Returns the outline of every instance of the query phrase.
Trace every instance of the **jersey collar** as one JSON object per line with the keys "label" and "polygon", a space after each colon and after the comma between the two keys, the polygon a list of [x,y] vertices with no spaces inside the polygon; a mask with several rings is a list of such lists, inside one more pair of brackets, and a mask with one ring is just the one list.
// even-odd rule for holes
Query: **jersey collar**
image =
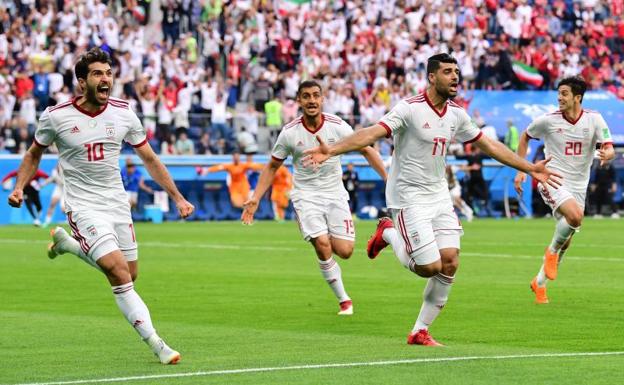
{"label": "jersey collar", "polygon": [[305,120],[303,116],[301,118],[301,122],[305,129],[311,133],[314,134],[321,130],[322,126],[323,127],[325,120],[324,116],[321,112],[321,122],[317,129],[311,128],[306,125]]}
{"label": "jersey collar", "polygon": [[443,110],[441,112],[436,109],[429,98],[427,94],[426,90],[423,92],[425,100],[430,107],[439,117],[443,117],[445,114],[447,110],[448,104],[448,100],[445,102]]}
{"label": "jersey collar", "polygon": [[563,111],[561,113],[564,119],[572,125],[575,125],[581,118],[583,116],[584,110],[581,109],[581,111],[579,115],[576,120],[571,120],[567,117]]}
{"label": "jersey collar", "polygon": [[77,102],[78,100],[81,96],[77,96],[72,99],[72,103],[75,108],[80,112],[93,118],[99,115],[106,110],[106,109],[108,105],[108,101],[103,108],[98,111],[94,112],[90,112],[86,110],[79,106]]}

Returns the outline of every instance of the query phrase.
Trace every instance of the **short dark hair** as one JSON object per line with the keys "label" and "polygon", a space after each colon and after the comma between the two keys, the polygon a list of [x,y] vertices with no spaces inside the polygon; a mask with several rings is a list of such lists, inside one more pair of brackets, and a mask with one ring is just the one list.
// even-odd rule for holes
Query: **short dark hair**
{"label": "short dark hair", "polygon": [[584,94],[587,88],[587,84],[583,78],[579,76],[570,76],[562,79],[558,85],[557,89],[564,85],[570,86],[573,96],[581,95],[581,102],[582,102]]}
{"label": "short dark hair", "polygon": [[82,55],[80,57],[78,61],[75,66],[75,75],[77,79],[86,79],[88,75],[89,65],[95,62],[106,63],[112,66],[112,62],[110,56],[104,51],[98,47],[94,47]]}
{"label": "short dark hair", "polygon": [[298,88],[297,92],[297,96],[299,96],[301,92],[304,88],[318,87],[322,94],[322,88],[320,84],[317,81],[313,80],[306,80],[302,82],[301,82]]}
{"label": "short dark hair", "polygon": [[440,68],[440,63],[457,64],[457,60],[454,57],[447,53],[441,53],[432,56],[428,58],[426,70],[427,74],[434,73]]}

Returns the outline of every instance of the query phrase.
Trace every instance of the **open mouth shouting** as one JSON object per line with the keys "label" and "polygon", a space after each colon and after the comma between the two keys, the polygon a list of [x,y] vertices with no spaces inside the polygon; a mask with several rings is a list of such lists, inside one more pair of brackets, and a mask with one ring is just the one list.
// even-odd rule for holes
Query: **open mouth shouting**
{"label": "open mouth shouting", "polygon": [[97,86],[96,90],[96,94],[98,98],[102,99],[106,99],[109,97],[110,91],[110,86],[107,84],[101,84]]}

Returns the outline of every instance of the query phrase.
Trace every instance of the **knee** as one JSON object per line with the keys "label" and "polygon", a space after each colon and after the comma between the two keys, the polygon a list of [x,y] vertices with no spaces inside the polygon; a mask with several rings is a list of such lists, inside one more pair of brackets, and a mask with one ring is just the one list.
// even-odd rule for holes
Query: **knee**
{"label": "knee", "polygon": [[570,226],[576,228],[580,227],[583,219],[583,211],[579,210],[566,217],[566,220]]}
{"label": "knee", "polygon": [[313,244],[318,257],[322,260],[326,260],[330,258],[332,254],[332,249],[331,244],[327,238],[321,237],[322,238],[317,238],[312,241]]}
{"label": "knee", "polygon": [[104,272],[111,282],[116,282],[117,284],[121,284],[126,283],[132,281],[136,278],[136,274],[133,276],[130,272],[127,264],[123,263],[116,263],[106,268],[103,267]]}
{"label": "knee", "polygon": [[344,259],[348,259],[352,256],[354,247],[352,246],[354,245],[348,245],[346,246],[342,246],[337,248],[333,251],[341,258]]}
{"label": "knee", "polygon": [[418,276],[425,278],[429,278],[436,275],[442,271],[442,265],[440,260],[433,263],[425,265],[414,265],[413,270]]}
{"label": "knee", "polygon": [[459,266],[459,260],[456,258],[451,261],[445,262],[442,266],[441,273],[448,276],[454,276]]}

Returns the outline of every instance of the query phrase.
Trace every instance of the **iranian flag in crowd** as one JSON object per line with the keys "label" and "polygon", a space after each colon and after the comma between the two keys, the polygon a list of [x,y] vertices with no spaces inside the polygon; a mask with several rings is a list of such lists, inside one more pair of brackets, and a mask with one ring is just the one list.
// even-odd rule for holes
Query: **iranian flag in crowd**
{"label": "iranian flag in crowd", "polygon": [[527,83],[536,87],[540,87],[543,82],[543,78],[536,68],[530,66],[518,61],[513,61],[512,68],[515,74],[520,81]]}
{"label": "iranian flag in crowd", "polygon": [[311,3],[311,0],[276,0],[275,3],[277,7],[279,13],[284,16],[292,12],[297,12],[300,7],[307,4]]}

